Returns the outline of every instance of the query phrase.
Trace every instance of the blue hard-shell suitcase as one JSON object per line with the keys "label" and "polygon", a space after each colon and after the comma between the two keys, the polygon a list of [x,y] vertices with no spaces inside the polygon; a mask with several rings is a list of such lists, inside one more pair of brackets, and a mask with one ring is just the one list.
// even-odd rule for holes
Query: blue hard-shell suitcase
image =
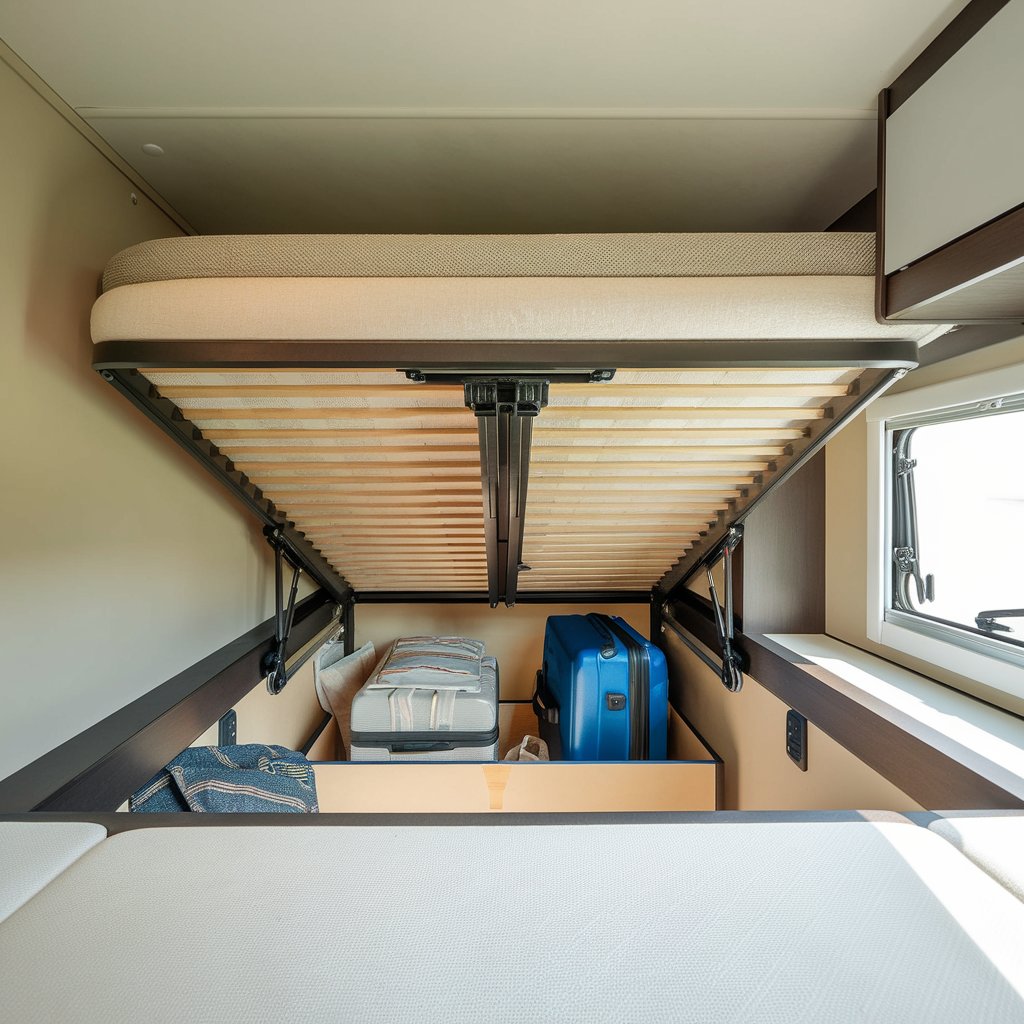
{"label": "blue hard-shell suitcase", "polygon": [[619,617],[592,614],[548,617],[546,626],[542,669],[538,673],[533,703],[540,725],[541,737],[548,743],[553,760],[664,760],[667,756],[667,719],[668,695],[666,662],[663,653]]}

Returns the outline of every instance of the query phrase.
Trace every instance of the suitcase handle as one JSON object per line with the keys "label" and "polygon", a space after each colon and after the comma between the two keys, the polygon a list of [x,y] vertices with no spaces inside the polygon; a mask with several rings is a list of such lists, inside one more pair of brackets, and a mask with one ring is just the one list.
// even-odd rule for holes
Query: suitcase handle
{"label": "suitcase handle", "polygon": [[591,613],[586,616],[587,621],[603,636],[605,641],[600,651],[600,656],[604,659],[609,659],[614,657],[616,653],[616,644],[614,636],[611,630],[604,620],[604,617],[598,613]]}
{"label": "suitcase handle", "polygon": [[539,721],[546,722],[553,725],[557,725],[559,721],[559,709],[557,704],[548,704],[545,698],[550,699],[547,694],[541,692],[544,688],[543,673],[538,670],[535,690],[532,699],[532,708]]}

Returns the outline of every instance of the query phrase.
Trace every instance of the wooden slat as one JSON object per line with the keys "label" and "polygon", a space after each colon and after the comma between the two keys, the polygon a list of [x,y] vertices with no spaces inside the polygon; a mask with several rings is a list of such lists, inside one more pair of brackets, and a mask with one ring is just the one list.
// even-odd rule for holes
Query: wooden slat
{"label": "wooden slat", "polygon": [[[554,438],[561,441],[574,438],[597,439],[603,436],[612,436],[616,443],[639,442],[629,451],[656,447],[645,443],[656,438],[661,445],[671,440],[670,450],[677,452],[701,439],[716,440],[733,440],[733,445],[696,445],[704,452],[711,452],[717,455],[735,453],[744,459],[758,454],[774,457],[784,454],[785,445],[780,442],[802,438],[807,432],[801,428],[690,428],[671,425],[664,427],[657,426],[644,430],[617,429],[601,427],[534,428],[534,436],[538,443],[538,449],[552,450],[561,446],[547,443]],[[461,428],[431,428],[418,429],[392,428],[334,430],[330,429],[264,428],[228,428],[204,431],[206,436],[229,454],[230,441],[234,439],[329,439],[340,441],[347,439],[373,440],[376,444],[385,444],[390,439],[407,439],[411,437],[446,437],[463,441],[476,440],[477,433],[468,433]],[[312,446],[311,451],[326,453],[351,450],[344,446],[324,446]],[[278,451],[303,451],[302,446],[292,446]],[[373,450],[371,445],[362,445],[360,449]],[[267,446],[259,448],[260,452],[274,449]]]}
{"label": "wooden slat", "polygon": [[318,491],[291,492],[267,490],[267,496],[281,504],[288,515],[299,515],[310,511],[321,512],[329,509],[374,511],[411,505],[424,510],[447,509],[457,511],[476,509],[482,515],[482,500],[478,488],[475,492],[438,496],[440,500],[425,500],[423,494],[399,492],[392,493],[386,492],[350,493],[323,490],[323,500],[318,500]]}
{"label": "wooden slat", "polygon": [[[535,447],[531,454],[531,465],[541,469],[566,466],[577,472],[591,465],[625,467],[637,465],[637,459],[645,457],[649,460],[639,466],[674,467],[679,471],[703,472],[762,471],[772,458],[782,454],[785,446],[760,446],[753,450],[731,446],[700,446],[700,454],[715,453],[714,460],[694,458],[694,452],[679,445],[644,444],[595,446],[591,445],[563,445],[545,441],[543,445]],[[276,460],[258,460],[250,464],[267,467],[377,465],[384,467],[419,468],[472,466],[479,464],[478,449],[451,445],[413,447],[394,445],[345,445],[288,446],[272,444],[255,446],[230,439],[219,443],[226,454],[239,464],[254,455],[277,455]],[[396,460],[382,457],[381,452],[446,456],[445,460],[421,459]],[[312,458],[313,454],[344,456],[333,459]],[[294,452],[294,459],[280,458]]]}
{"label": "wooden slat", "polygon": [[483,551],[464,553],[436,552],[415,552],[401,551],[372,553],[353,551],[340,554],[348,559],[348,564],[374,567],[395,564],[406,566],[415,566],[443,564],[466,564],[475,566],[479,565]]}
{"label": "wooden slat", "polygon": [[308,513],[319,514],[334,510],[348,514],[354,511],[358,515],[361,509],[385,516],[393,513],[406,516],[411,508],[399,506],[407,505],[429,514],[437,512],[450,512],[454,514],[468,514],[473,512],[479,517],[482,507],[482,499],[476,495],[465,500],[461,494],[434,501],[423,500],[420,495],[407,495],[393,497],[383,496],[377,501],[362,495],[351,495],[348,499],[343,495],[328,495],[324,501],[303,500],[290,503],[285,510],[290,517],[298,517]]}
{"label": "wooden slat", "polygon": [[[362,462],[346,458],[331,462],[306,462],[299,459],[287,462],[279,460],[260,462],[235,461],[231,456],[234,467],[251,476],[263,470],[286,470],[293,474],[306,472],[327,473],[336,468],[344,472],[388,473],[395,471],[425,477],[432,473],[443,475],[447,473],[471,475],[480,472],[479,462],[472,463],[426,462]],[[308,455],[308,450],[297,453],[304,458]]]}
{"label": "wooden slat", "polygon": [[697,520],[679,521],[679,517],[669,513],[643,513],[626,517],[613,513],[600,516],[593,516],[578,522],[574,519],[568,520],[564,517],[549,516],[545,518],[532,517],[532,535],[554,532],[568,532],[585,533],[596,531],[618,530],[624,536],[632,531],[655,529],[666,531],[678,530],[679,535],[691,536],[698,531],[706,531],[709,527],[709,517],[705,516]]}
{"label": "wooden slat", "polygon": [[[597,473],[584,474],[574,473],[563,474],[537,471],[533,466],[530,472],[530,492],[546,489],[557,489],[558,485],[572,487],[580,484],[602,486],[619,486],[635,489],[635,481],[621,474]],[[639,474],[635,479],[648,480],[659,488],[670,486],[677,489],[690,488],[707,489],[733,486],[754,480],[752,474],[739,474],[711,476],[701,476],[677,473],[671,465],[664,468],[666,474],[659,478],[653,478],[650,473]]]}
{"label": "wooden slat", "polygon": [[681,546],[671,542],[665,543],[619,545],[609,541],[593,543],[589,545],[565,546],[556,545],[524,547],[524,554],[533,557],[587,557],[591,555],[597,556],[608,554],[625,557],[651,555],[662,557],[669,554],[682,554]]}
{"label": "wooden slat", "polygon": [[[414,430],[398,430],[394,445],[387,442],[392,439],[387,431],[367,431],[368,436],[380,435],[380,440],[376,446],[389,452],[405,455],[478,455],[478,447],[470,442],[476,439],[476,434],[463,430],[451,431],[453,440],[447,440],[442,444],[432,443],[409,444],[407,438],[416,437],[418,432]],[[256,440],[278,441],[307,439],[311,437],[334,437],[341,441],[351,440],[351,431],[340,433],[336,430],[303,430],[287,428],[275,429],[268,427],[261,429],[247,429],[243,427],[232,427],[228,430],[217,430],[218,443],[223,447],[233,449]],[[339,450],[347,452],[373,451],[375,445],[363,444],[338,444]],[[252,445],[257,452],[274,451],[279,444]],[[449,431],[430,430],[431,434],[449,434]],[[301,445],[293,445],[301,451]]]}
{"label": "wooden slat", "polygon": [[747,426],[743,427],[689,427],[672,424],[662,425],[651,425],[638,429],[585,425],[569,427],[559,427],[551,425],[550,421],[540,420],[533,431],[540,447],[550,438],[593,438],[598,435],[608,435],[618,443],[629,441],[647,442],[656,436],[660,442],[668,441],[666,434],[674,431],[673,445],[678,448],[688,442],[703,438],[714,439],[733,439],[739,444],[743,444],[742,455],[747,458],[751,452],[745,443],[761,439],[764,444],[771,440],[779,441],[799,439],[806,435],[805,428]]}
{"label": "wooden slat", "polygon": [[764,396],[806,397],[811,399],[843,396],[849,393],[849,385],[842,384],[790,383],[734,383],[727,378],[721,381],[706,381],[702,383],[668,383],[664,382],[640,383],[603,383],[595,386],[555,382],[551,385],[551,396],[561,396],[613,398],[647,398],[706,397],[713,398],[735,394],[751,397]]}
{"label": "wooden slat", "polygon": [[359,539],[349,542],[342,538],[332,538],[330,545],[324,550],[336,553],[383,553],[400,552],[407,554],[415,552],[432,553],[479,553],[485,551],[486,547],[481,535],[480,541],[475,541],[471,538],[456,537],[449,540],[407,538],[395,540],[391,538]]}
{"label": "wooden slat", "polygon": [[535,539],[554,540],[594,537],[613,539],[654,538],[671,539],[692,538],[697,531],[707,529],[707,523],[703,519],[699,521],[679,522],[664,526],[647,527],[642,524],[623,524],[621,529],[609,524],[584,524],[569,526],[559,523],[543,527],[536,523],[531,524],[524,542]]}
{"label": "wooden slat", "polygon": [[643,561],[624,561],[608,560],[589,562],[576,562],[572,561],[539,563],[529,562],[530,570],[521,570],[538,573],[557,571],[567,575],[577,575],[581,577],[597,572],[628,575],[644,575],[650,573],[662,574],[672,562],[667,559],[651,559]]}
{"label": "wooden slat", "polygon": [[487,580],[486,570],[475,574],[430,573],[413,573],[397,570],[394,572],[352,573],[352,583],[362,585],[361,581],[388,582],[394,585],[394,589],[406,589],[401,585],[407,582],[431,583],[439,586],[456,582],[467,584],[486,586]]}
{"label": "wooden slat", "polygon": [[276,407],[258,408],[248,406],[237,408],[198,407],[181,410],[194,422],[208,422],[222,419],[235,420],[261,419],[266,420],[282,419],[303,421],[334,420],[343,421],[421,419],[446,418],[474,422],[474,414],[464,406],[442,407],[341,407],[285,408]]}
{"label": "wooden slat", "polygon": [[[823,418],[825,413],[821,407],[795,408],[742,406],[730,407],[644,407],[587,405],[575,407],[550,406],[542,413],[544,425],[549,425],[562,419],[571,420],[592,419],[621,421],[652,420],[749,419],[785,423],[795,420],[813,420]],[[310,408],[248,407],[234,408],[210,407],[185,409],[188,418],[199,423],[221,420],[245,420],[348,421],[452,418],[458,420],[473,420],[473,413],[464,407],[320,407]]]}
{"label": "wooden slat", "polygon": [[262,477],[249,473],[248,476],[268,494],[273,490],[275,502],[312,493],[332,494],[339,493],[378,495],[449,492],[473,494],[480,492],[480,480],[451,480],[440,478],[436,480],[411,479],[403,477],[393,478],[383,477],[378,481],[364,479],[355,481],[332,477],[306,477],[294,478]]}
{"label": "wooden slat", "polygon": [[[205,432],[210,440],[222,447],[231,447],[221,442],[233,439],[297,439],[320,438],[373,440],[378,443],[393,439],[420,439],[444,437],[466,442],[476,441],[478,435],[475,429],[468,430],[463,427],[432,427],[428,428],[379,428],[338,430],[330,429],[269,428],[263,429],[248,429],[240,428],[218,429]],[[326,446],[314,450],[327,451],[333,450]],[[363,446],[370,450],[372,446]]]}
{"label": "wooden slat", "polygon": [[[723,394],[749,397],[774,396],[818,398],[838,397],[849,393],[849,386],[841,384],[775,383],[732,383],[727,380],[721,383],[680,384],[648,383],[587,385],[555,383],[551,386],[551,398],[650,398],[719,397]],[[173,400],[212,397],[238,398],[245,397],[290,397],[297,396],[323,398],[404,397],[410,395],[447,397],[454,392],[461,399],[461,393],[457,385],[402,382],[387,384],[310,384],[297,381],[293,384],[245,384],[157,385],[161,395]]]}
{"label": "wooden slat", "polygon": [[[636,443],[628,445],[619,444],[619,432],[614,435],[615,442],[604,446],[558,443],[549,435],[541,437],[531,452],[531,465],[562,464],[568,456],[597,460],[604,464],[633,463],[635,459],[647,456],[658,456],[662,461],[651,461],[650,465],[677,462],[690,466],[727,468],[733,466],[760,471],[768,462],[784,453],[786,445],[756,445],[739,447],[727,445],[701,445],[695,449],[702,455],[713,454],[714,460],[695,459],[693,447],[680,444],[656,444]],[[577,465],[573,460],[565,464]]]}
{"label": "wooden slat", "polygon": [[390,512],[368,517],[357,515],[348,515],[341,517],[291,516],[300,528],[333,527],[351,527],[359,525],[376,528],[381,534],[399,526],[431,526],[438,527],[464,525],[475,525],[481,521],[480,514],[470,515],[455,513],[422,514],[411,509],[403,512]]}
{"label": "wooden slat", "polygon": [[382,397],[402,397],[412,395],[446,397],[454,394],[461,402],[462,392],[458,385],[417,383],[397,380],[393,383],[347,384],[311,384],[297,381],[293,384],[244,384],[156,385],[163,396],[173,400],[209,397],[213,398],[268,397],[347,397],[364,398],[377,396]]}
{"label": "wooden slat", "polygon": [[[407,494],[414,492],[439,492],[480,493],[480,481],[471,477],[427,479],[402,475],[368,479],[354,466],[350,474],[335,476],[262,476],[256,472],[242,471],[265,490],[273,489],[282,499],[310,494],[364,494],[368,495]],[[547,494],[621,492],[635,493],[671,492],[675,495],[690,493],[707,496],[708,492],[717,495],[729,494],[729,489],[752,483],[752,477],[728,478],[677,477],[669,474],[656,479],[644,474],[633,479],[607,476],[564,476],[535,475],[531,473],[529,495],[536,496]],[[642,492],[637,490],[638,479],[648,485]]]}
{"label": "wooden slat", "polygon": [[606,498],[588,499],[588,495],[578,495],[574,500],[552,501],[528,501],[528,516],[540,522],[555,517],[567,517],[584,522],[591,519],[612,516],[639,514],[657,514],[691,516],[706,516],[728,506],[729,502],[725,500],[667,497],[663,499],[655,493],[648,498],[627,500],[613,495]]}
{"label": "wooden slat", "polygon": [[[390,560],[370,561],[358,561],[351,557],[337,556],[335,561],[340,570],[347,576],[355,570],[366,571],[409,570],[439,572],[451,569],[470,570],[486,575],[486,559],[482,553],[473,559],[462,561],[449,561],[441,560],[421,561],[414,555]],[[670,562],[662,562],[663,571]]]}
{"label": "wooden slat", "polygon": [[362,539],[370,539],[374,540],[410,538],[428,536],[433,540],[476,538],[483,538],[483,524],[481,520],[480,524],[445,526],[441,525],[427,526],[403,525],[386,532],[375,529],[373,524],[362,526],[333,524],[316,528],[313,535],[308,535],[308,539],[325,542],[334,538],[351,540]]}
{"label": "wooden slat", "polygon": [[569,563],[562,565],[554,565],[547,567],[535,566],[528,570],[521,570],[524,577],[528,575],[533,579],[542,578],[548,579],[552,578],[567,579],[574,582],[589,580],[595,578],[644,578],[652,580],[661,576],[671,563],[667,561],[631,564],[627,563],[610,563],[582,566]]}
{"label": "wooden slat", "polygon": [[395,581],[407,580],[430,581],[470,580],[486,582],[487,578],[486,568],[482,566],[472,570],[437,569],[425,568],[419,570],[396,566],[395,567],[366,571],[346,569],[346,574],[351,575],[355,583],[361,578],[388,579]]}
{"label": "wooden slat", "polygon": [[674,501],[687,494],[698,496],[738,496],[738,486],[751,483],[751,477],[738,480],[687,477],[677,478],[669,476],[657,478],[640,476],[634,479],[573,477],[564,479],[556,477],[545,477],[534,479],[531,473],[529,492],[530,498],[551,495],[553,499],[567,493],[577,493],[587,495],[602,493],[618,493],[639,494],[656,493],[670,495]]}

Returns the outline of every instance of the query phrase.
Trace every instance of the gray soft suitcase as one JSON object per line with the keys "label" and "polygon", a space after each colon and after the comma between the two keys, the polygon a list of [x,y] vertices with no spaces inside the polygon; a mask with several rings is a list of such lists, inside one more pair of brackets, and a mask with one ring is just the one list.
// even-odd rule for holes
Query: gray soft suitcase
{"label": "gray soft suitcase", "polygon": [[494,658],[482,657],[478,691],[436,688],[428,682],[419,687],[412,672],[406,687],[391,689],[374,687],[376,672],[353,699],[351,715],[351,761],[495,761],[498,753],[498,668]]}

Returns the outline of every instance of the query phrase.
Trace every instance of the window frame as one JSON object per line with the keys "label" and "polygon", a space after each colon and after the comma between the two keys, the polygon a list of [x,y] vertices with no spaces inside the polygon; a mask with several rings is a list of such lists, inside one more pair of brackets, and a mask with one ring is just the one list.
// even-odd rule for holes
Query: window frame
{"label": "window frame", "polygon": [[[1000,692],[1019,701],[1024,698],[1024,655],[1015,648],[989,637],[926,616],[900,611],[892,607],[893,569],[890,541],[893,503],[893,486],[888,421],[904,417],[934,415],[952,407],[975,403],[979,404],[1024,393],[1024,365],[1016,365],[882,397],[866,409],[868,454],[867,499],[868,503],[866,635],[873,642],[979,684],[988,700],[997,700]],[[978,537],[965,537],[965,553],[980,546]]]}

